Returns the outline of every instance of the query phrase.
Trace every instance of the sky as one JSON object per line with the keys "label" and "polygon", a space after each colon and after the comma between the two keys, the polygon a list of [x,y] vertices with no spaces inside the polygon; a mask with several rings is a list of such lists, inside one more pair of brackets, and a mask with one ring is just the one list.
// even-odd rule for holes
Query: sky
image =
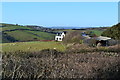
{"label": "sky", "polygon": [[47,27],[61,26],[70,27],[97,27],[110,26],[114,25],[118,23],[118,3],[116,2],[3,2],[2,5],[2,22],[5,23],[17,24],[26,25],[37,25]]}

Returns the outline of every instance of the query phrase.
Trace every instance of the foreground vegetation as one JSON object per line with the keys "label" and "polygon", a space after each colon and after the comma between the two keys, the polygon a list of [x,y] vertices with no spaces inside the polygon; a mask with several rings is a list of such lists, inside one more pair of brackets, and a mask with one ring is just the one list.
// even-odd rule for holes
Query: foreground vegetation
{"label": "foreground vegetation", "polygon": [[20,51],[12,53],[2,53],[3,55],[3,61],[2,66],[3,64],[2,78],[28,78],[33,80],[36,78],[98,78],[106,78],[104,79],[113,78],[118,79],[120,78],[119,73],[120,75],[120,53],[112,52],[102,52],[104,51],[98,52],[85,52],[87,53],[82,52],[70,51],[62,52],[50,49],[46,49],[41,51],[35,52],[26,52]]}
{"label": "foreground vegetation", "polygon": [[51,41],[53,42],[29,42],[9,43],[4,43],[3,45],[2,60],[2,77],[3,79],[8,78],[17,78],[15,79],[22,78],[28,78],[33,80],[36,78],[98,78],[106,78],[104,79],[113,78],[118,79],[120,78],[119,73],[120,75],[120,50],[118,49],[118,45],[114,46],[106,47],[100,47],[98,48],[94,47],[90,47],[84,44],[69,44],[63,47],[64,46],[60,43],[62,42],[57,42]]}

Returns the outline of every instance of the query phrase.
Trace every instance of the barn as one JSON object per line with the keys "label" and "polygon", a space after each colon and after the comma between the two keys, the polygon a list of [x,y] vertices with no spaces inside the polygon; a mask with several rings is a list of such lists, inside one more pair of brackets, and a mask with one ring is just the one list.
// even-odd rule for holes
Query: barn
{"label": "barn", "polygon": [[112,40],[110,39],[112,38],[101,36],[93,38],[96,40],[96,45],[101,46],[109,46],[109,40]]}

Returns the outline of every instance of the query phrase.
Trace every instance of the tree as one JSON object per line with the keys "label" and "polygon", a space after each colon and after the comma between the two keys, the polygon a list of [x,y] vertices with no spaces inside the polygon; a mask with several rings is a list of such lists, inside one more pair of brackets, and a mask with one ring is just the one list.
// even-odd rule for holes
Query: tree
{"label": "tree", "polygon": [[120,40],[120,23],[118,23],[118,24],[113,26],[109,28],[101,34],[103,35],[101,36],[105,36],[110,37],[116,40]]}

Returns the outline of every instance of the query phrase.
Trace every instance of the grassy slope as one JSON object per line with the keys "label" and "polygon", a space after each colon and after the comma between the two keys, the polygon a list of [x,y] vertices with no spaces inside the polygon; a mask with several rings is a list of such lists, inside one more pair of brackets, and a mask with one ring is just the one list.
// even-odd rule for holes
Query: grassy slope
{"label": "grassy slope", "polygon": [[[0,31],[4,31],[4,33],[8,33],[6,34],[8,35],[19,41],[23,41],[34,40],[54,40],[54,38],[55,34],[45,32],[37,31],[30,31],[34,29],[23,26],[13,25],[8,25],[4,27],[0,27]],[[10,41],[6,38],[2,37],[4,38],[2,38],[4,42],[12,42]],[[29,29],[27,30],[21,30],[9,31],[5,31],[7,30],[14,30],[15,29]]]}
{"label": "grassy slope", "polygon": [[22,42],[10,43],[6,43],[0,44],[1,47],[2,45],[2,50],[6,52],[12,52],[20,50],[25,51],[38,51],[44,49],[52,49],[56,48],[57,50],[64,51],[65,50],[65,46],[60,42],[53,42],[55,41],[47,42],[41,42],[37,41],[34,41],[30,42]]}
{"label": "grassy slope", "polygon": [[34,38],[37,38],[37,40],[54,40],[54,38],[55,34],[47,33],[48,32],[35,31],[23,30],[25,31],[18,30],[14,31],[6,32],[8,34],[13,37],[17,40],[21,41],[34,40]]}
{"label": "grassy slope", "polygon": [[34,31],[26,31],[34,34],[35,34],[43,38],[43,39],[50,40],[54,40],[54,38],[55,34],[48,33],[46,32]]}
{"label": "grassy slope", "polygon": [[10,30],[19,29],[31,29],[31,28],[23,26],[8,26],[4,27],[0,27],[0,31]]}
{"label": "grassy slope", "polygon": [[103,31],[101,30],[90,30],[92,31],[98,36],[100,36],[101,35]]}
{"label": "grassy slope", "polygon": [[8,34],[13,37],[17,40],[21,41],[34,40],[34,38],[40,39],[44,39],[42,38],[29,33],[26,32],[28,31],[24,31],[16,30],[17,31],[5,32]]}

